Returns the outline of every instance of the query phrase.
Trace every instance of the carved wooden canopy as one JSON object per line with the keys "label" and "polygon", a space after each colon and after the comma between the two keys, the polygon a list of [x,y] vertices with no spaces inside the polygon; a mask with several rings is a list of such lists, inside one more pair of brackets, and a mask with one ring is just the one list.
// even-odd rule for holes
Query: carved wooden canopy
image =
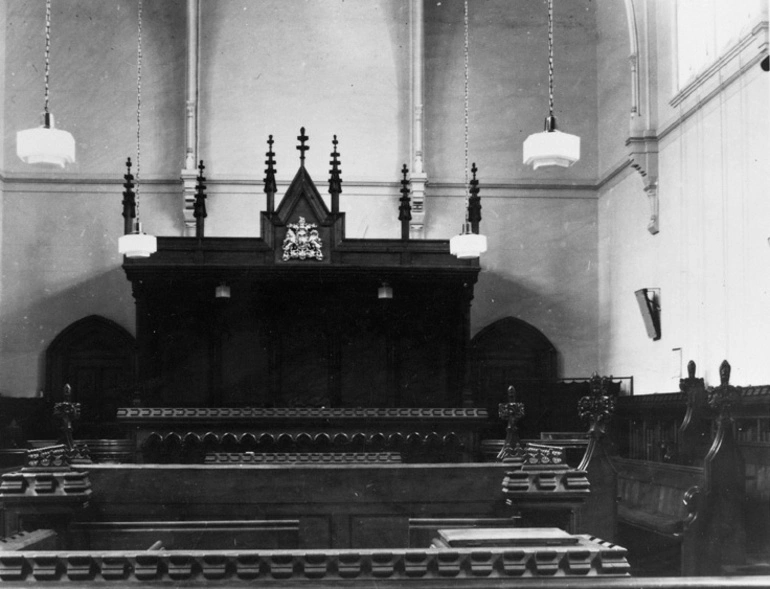
{"label": "carved wooden canopy", "polygon": [[[145,259],[125,259],[123,267],[133,286],[137,307],[137,338],[140,381],[152,383],[149,404],[288,406],[427,406],[460,406],[465,379],[465,357],[470,327],[470,304],[479,270],[478,261],[459,260],[449,253],[449,240],[410,240],[408,234],[408,181],[404,178],[401,199],[394,203],[393,217],[402,223],[402,239],[350,239],[345,236],[345,214],[338,209],[342,182],[335,136],[329,183],[331,208],[326,205],[304,164],[306,134],[300,133],[300,167],[277,207],[274,156],[270,137],[265,181],[266,209],[261,214],[261,238],[204,237],[203,176],[199,177],[197,237],[158,237],[158,252]],[[226,302],[214,300],[215,287],[224,280],[231,286],[232,298]],[[384,281],[394,289],[392,301],[378,300],[377,291]]]}
{"label": "carved wooden canopy", "polygon": [[[272,141],[270,137],[264,190],[267,196],[267,207],[261,214],[261,237],[158,237],[158,252],[145,259],[126,259],[123,266],[129,279],[133,281],[161,275],[192,274],[225,281],[232,274],[257,279],[308,273],[330,276],[372,276],[379,280],[387,280],[404,275],[441,276],[456,276],[464,282],[475,283],[479,269],[477,260],[459,260],[449,254],[449,240],[372,239],[349,239],[345,232],[345,213],[339,211],[339,195],[341,191],[340,163],[334,138],[329,184],[332,208],[328,208],[304,164],[305,136],[303,127],[300,137],[304,139],[297,148],[301,152],[300,167],[277,208],[273,206],[276,190]],[[399,219],[399,210],[395,203],[393,220]]]}

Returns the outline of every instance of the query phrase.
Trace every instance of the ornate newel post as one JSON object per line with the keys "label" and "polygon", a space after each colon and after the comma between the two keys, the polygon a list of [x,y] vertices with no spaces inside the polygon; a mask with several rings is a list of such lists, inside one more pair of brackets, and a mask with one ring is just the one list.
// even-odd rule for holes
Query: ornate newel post
{"label": "ornate newel post", "polygon": [[[716,434],[703,463],[706,492],[696,486],[687,491],[684,502],[689,514],[685,524],[687,531],[709,540],[695,548],[695,543],[689,553],[683,555],[683,575],[703,574],[708,575],[723,574],[723,565],[745,565],[746,543],[745,466],[741,452],[735,441],[733,430],[733,414],[742,402],[742,388],[730,385],[731,366],[725,359],[720,366],[720,385],[707,391],[708,405],[716,414]],[[700,514],[713,514],[707,518]]]}
{"label": "ornate newel post", "polygon": [[586,470],[601,438],[605,435],[607,426],[615,411],[615,398],[609,394],[609,385],[612,377],[601,377],[595,372],[589,382],[590,394],[581,398],[578,403],[578,414],[581,419],[588,422],[589,426],[588,432],[589,440],[586,452],[577,470]]}
{"label": "ornate newel post", "polygon": [[410,222],[412,218],[411,211],[410,192],[408,175],[409,171],[405,163],[402,169],[402,178],[401,183],[402,187],[400,191],[402,195],[400,199],[399,214],[398,218],[401,223],[401,240],[408,240],[410,237]]}
{"label": "ornate newel post", "polygon": [[704,379],[695,377],[696,365],[694,361],[690,360],[687,365],[688,377],[680,380],[680,390],[686,397],[687,406],[685,415],[679,429],[679,438],[676,458],[678,463],[689,465],[694,465],[704,453],[710,434],[710,425],[705,415],[708,409]]}
{"label": "ornate newel post", "polygon": [[90,463],[87,447],[75,447],[72,431],[72,422],[80,416],[80,404],[71,402],[71,388],[67,384],[64,389],[64,401],[54,404],[53,413],[61,422],[64,444],[32,449],[27,451],[25,465],[20,471],[3,474],[0,480],[0,502],[4,508],[4,529],[0,531],[3,536],[9,536],[26,529],[46,528],[64,530],[75,514],[87,506],[91,493],[91,485],[87,472],[73,469],[71,465]]}
{"label": "ornate newel post", "polygon": [[498,404],[499,418],[507,420],[506,437],[502,448],[496,457],[497,461],[505,461],[506,458],[511,458],[522,457],[523,453],[519,441],[517,423],[524,417],[525,413],[524,404],[516,401],[516,394],[515,389],[512,385],[508,387],[507,396],[507,402]]}
{"label": "ornate newel post", "polygon": [[63,391],[63,401],[55,404],[53,408],[53,415],[61,423],[62,439],[65,447],[69,454],[74,454],[75,450],[75,446],[73,434],[73,422],[80,418],[80,404],[71,402],[71,385],[65,384]]}

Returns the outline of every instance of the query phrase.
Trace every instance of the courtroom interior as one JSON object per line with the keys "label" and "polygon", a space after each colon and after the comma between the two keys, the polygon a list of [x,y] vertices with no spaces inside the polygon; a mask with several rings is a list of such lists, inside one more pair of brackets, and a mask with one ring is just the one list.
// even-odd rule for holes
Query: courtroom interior
{"label": "courtroom interior", "polygon": [[0,587],[242,586],[415,587],[758,587],[770,585],[770,165],[768,2],[756,0],[0,0]]}

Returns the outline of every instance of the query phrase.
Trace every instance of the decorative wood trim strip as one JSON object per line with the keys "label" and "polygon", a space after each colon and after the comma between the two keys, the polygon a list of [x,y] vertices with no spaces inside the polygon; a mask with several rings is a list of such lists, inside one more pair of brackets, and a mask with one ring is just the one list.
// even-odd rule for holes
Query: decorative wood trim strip
{"label": "decorative wood trim strip", "polygon": [[156,420],[194,422],[226,419],[230,421],[251,421],[258,419],[287,420],[294,423],[297,419],[311,419],[315,421],[327,419],[346,420],[376,419],[388,421],[393,420],[398,422],[419,420],[443,421],[450,420],[486,420],[488,416],[486,409],[472,408],[189,408],[171,407],[149,408],[124,407],[117,410],[117,419],[126,422],[130,420],[146,420],[151,423]]}
{"label": "decorative wood trim strip", "polygon": [[479,586],[488,586],[491,579],[508,579],[512,577],[597,576],[625,576],[630,572],[625,549],[587,535],[578,535],[576,545],[539,547],[432,550],[406,549],[378,550],[232,551],[169,551],[147,552],[118,551],[18,552],[0,554],[0,581],[78,581],[81,586],[109,582],[205,582],[211,584],[260,579],[268,583],[279,581],[311,581],[332,586],[345,580],[377,585],[400,586],[411,582],[421,586],[429,579],[434,587],[441,580],[463,579],[464,583],[476,582]]}
{"label": "decorative wood trim strip", "polygon": [[369,464],[398,463],[402,462],[400,453],[394,452],[373,452],[345,453],[320,452],[276,453],[260,453],[246,452],[244,453],[207,453],[205,459],[205,464],[275,464],[306,463],[329,464]]}

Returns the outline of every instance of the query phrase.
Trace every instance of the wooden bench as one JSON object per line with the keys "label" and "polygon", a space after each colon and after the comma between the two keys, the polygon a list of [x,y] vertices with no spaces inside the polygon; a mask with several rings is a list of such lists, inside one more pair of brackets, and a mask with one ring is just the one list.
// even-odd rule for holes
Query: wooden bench
{"label": "wooden bench", "polygon": [[[688,509],[686,500],[705,487],[704,472],[702,468],[631,459],[614,458],[613,463],[617,471],[619,500],[618,511],[618,518],[623,523],[671,538],[677,538],[682,535],[690,518],[695,515]],[[690,507],[695,508],[694,502]]]}
{"label": "wooden bench", "polygon": [[[708,402],[716,416],[717,430],[710,449],[701,461],[692,456],[692,449],[699,445],[688,441],[687,428],[680,428],[680,442],[684,440],[687,453],[673,452],[670,457],[683,456],[688,462],[703,465],[697,466],[628,458],[614,458],[613,463],[617,471],[618,483],[618,519],[621,529],[619,542],[629,544],[630,554],[634,553],[632,543],[639,542],[659,564],[665,554],[664,546],[672,547],[681,575],[722,574],[724,566],[742,564],[745,560],[746,547],[745,502],[745,470],[743,460],[733,434],[732,411],[740,401],[740,389],[729,384],[730,365],[725,361],[720,368],[721,384],[708,392]],[[702,386],[702,380],[694,378],[694,365],[691,365],[690,377],[683,380],[683,392],[687,393],[688,386]],[[652,533],[657,539],[640,540],[639,533]],[[635,533],[623,537],[623,527]],[[685,418],[682,425],[693,424],[694,420]],[[697,403],[697,395],[687,395]],[[693,416],[689,406],[686,416]]]}

